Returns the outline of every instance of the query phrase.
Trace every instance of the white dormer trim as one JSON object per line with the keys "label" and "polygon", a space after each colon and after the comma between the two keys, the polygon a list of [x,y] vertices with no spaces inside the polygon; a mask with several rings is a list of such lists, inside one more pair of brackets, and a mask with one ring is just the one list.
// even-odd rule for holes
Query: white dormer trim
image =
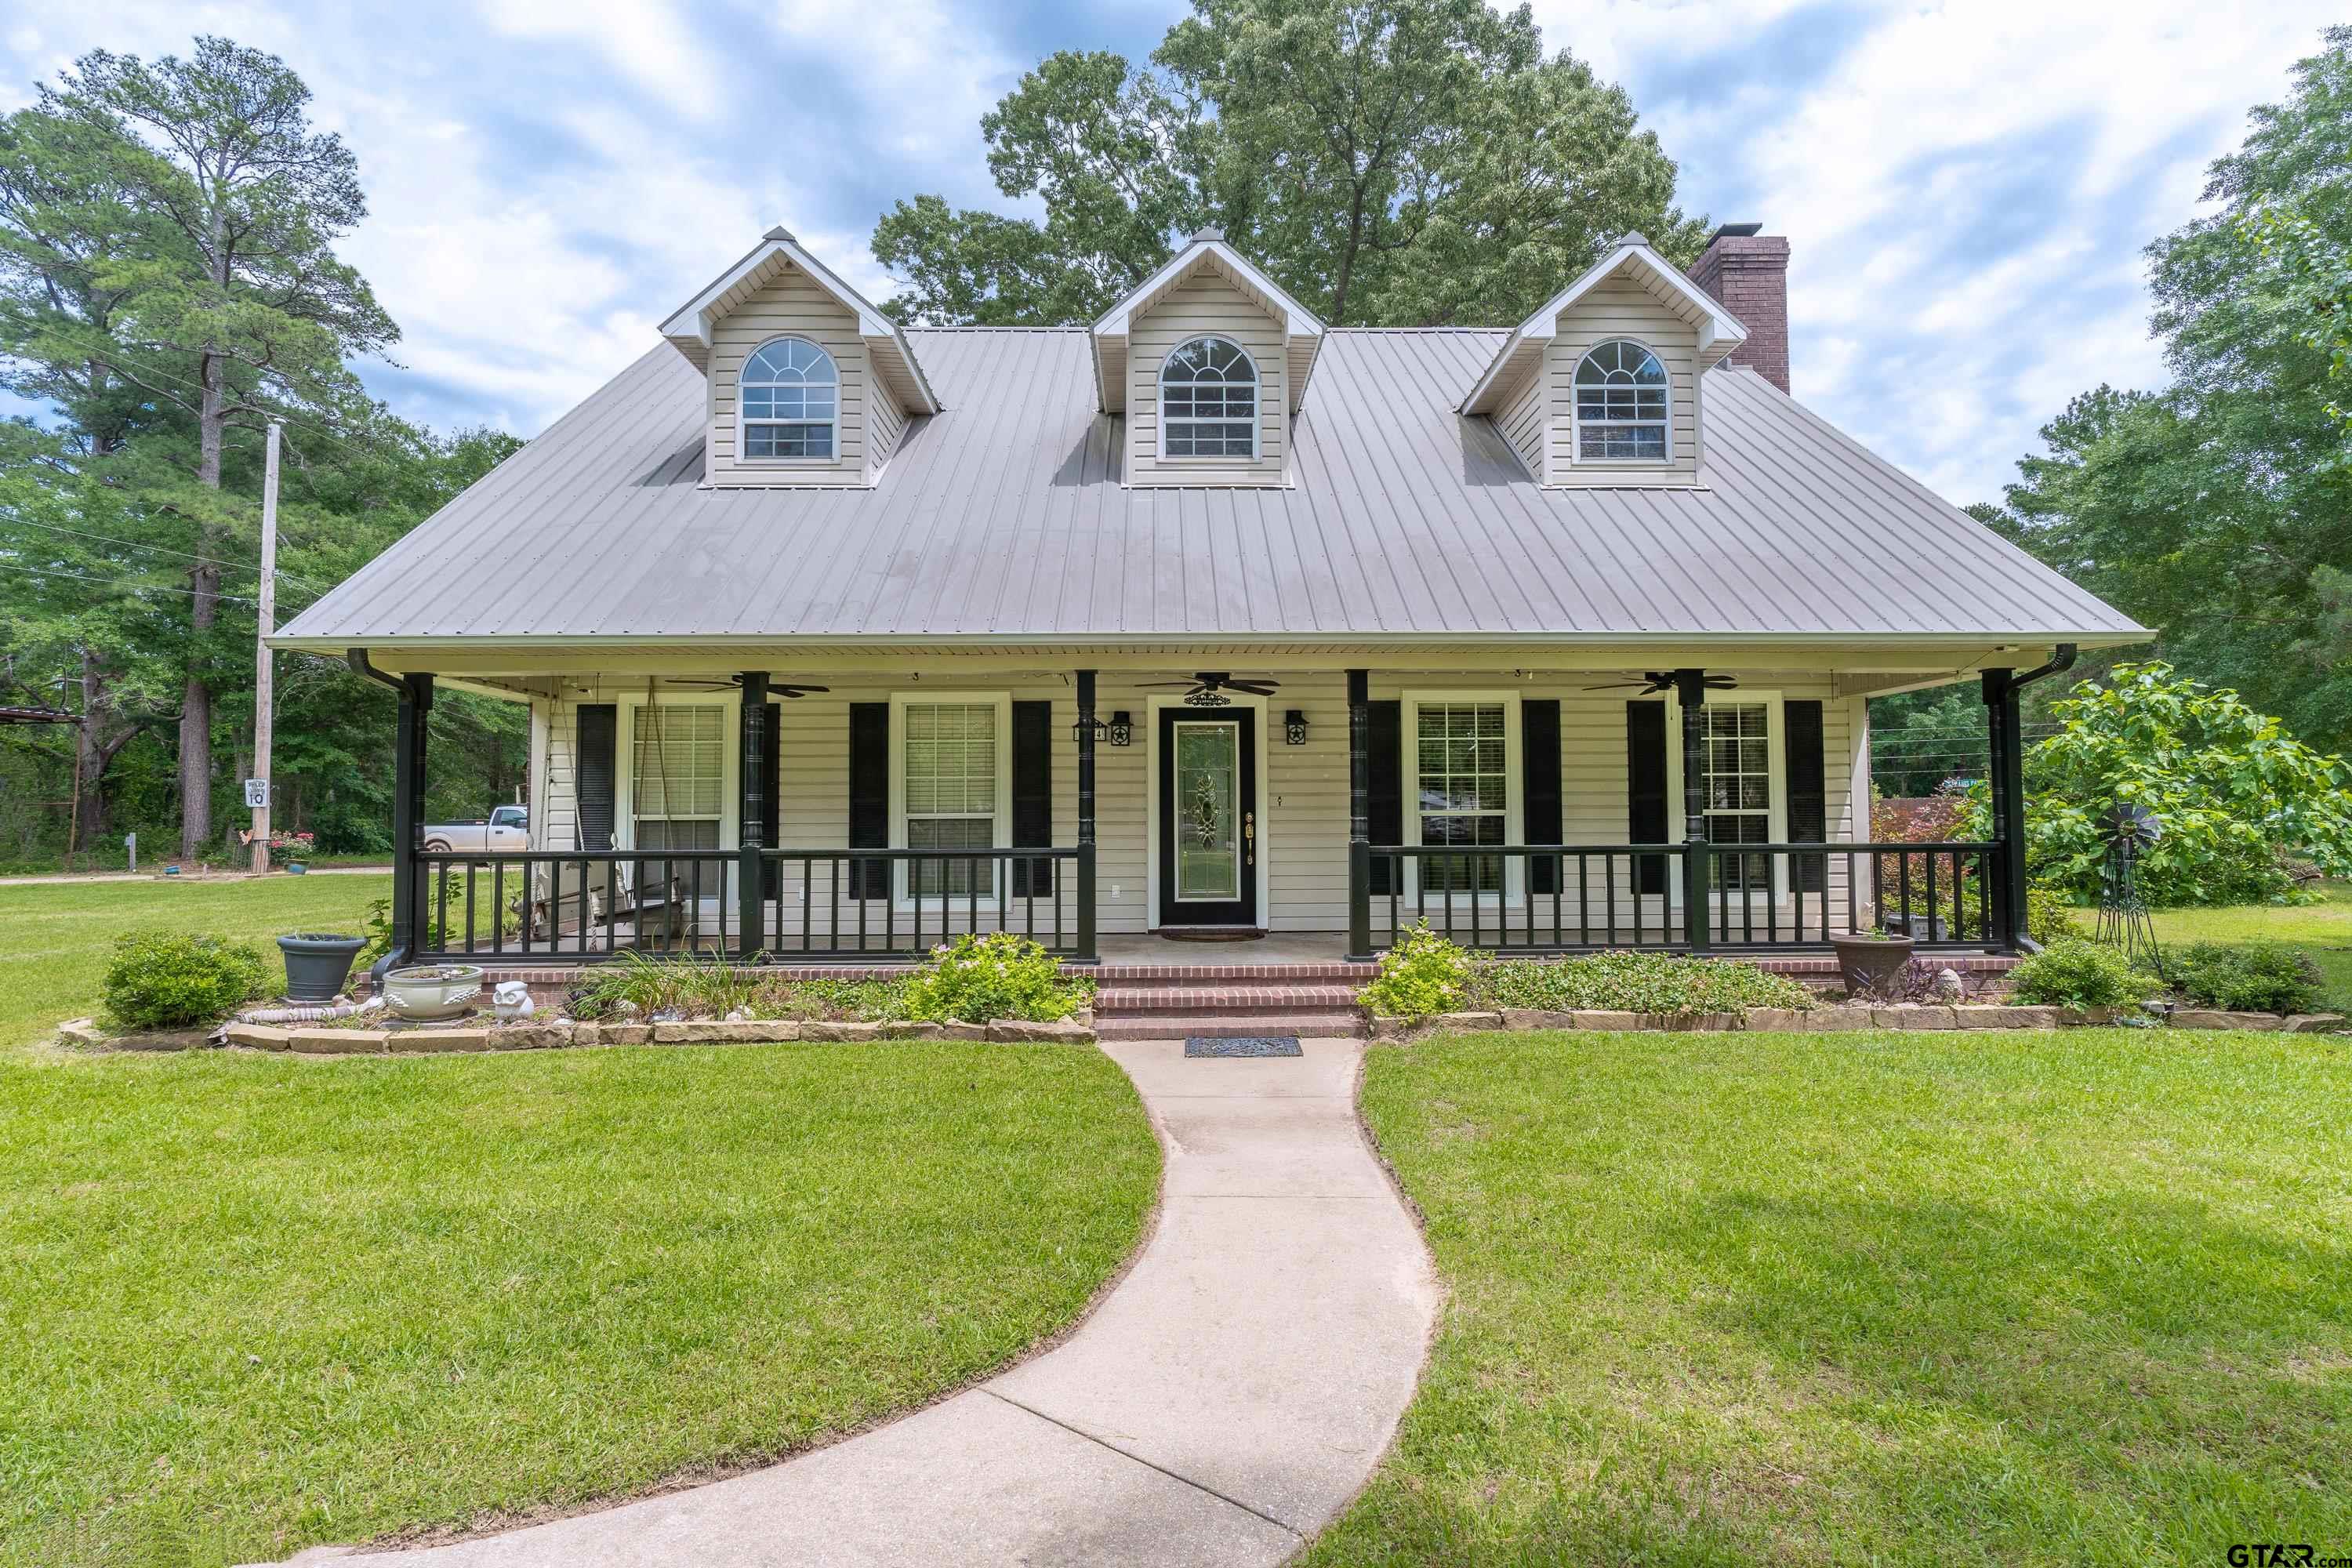
{"label": "white dormer trim", "polygon": [[886,353],[896,353],[910,413],[937,414],[941,407],[899,326],[803,248],[789,231],[779,226],[767,231],[760,243],[661,324],[660,334],[698,368],[707,365],[716,326],[734,302],[732,297],[762,282],[784,262],[793,266],[856,317],[858,335]]}
{"label": "white dormer trim", "polygon": [[1289,370],[1288,405],[1293,414],[1301,406],[1307,377],[1327,329],[1320,320],[1229,244],[1216,228],[1205,228],[1151,276],[1122,298],[1089,329],[1100,406],[1108,413],[1122,412],[1126,403],[1127,342],[1133,319],[1149,311],[1165,293],[1203,265],[1213,266],[1276,320],[1286,337]]}
{"label": "white dormer trim", "polygon": [[1680,270],[1653,250],[1643,235],[1630,232],[1601,259],[1531,315],[1507,336],[1492,361],[1458,407],[1464,415],[1492,413],[1495,397],[1516,381],[1518,371],[1558,335],[1559,315],[1603,281],[1630,268],[1643,276],[1644,286],[1676,303],[1696,328],[1696,349],[1702,371],[1735,351],[1749,336],[1746,327]]}

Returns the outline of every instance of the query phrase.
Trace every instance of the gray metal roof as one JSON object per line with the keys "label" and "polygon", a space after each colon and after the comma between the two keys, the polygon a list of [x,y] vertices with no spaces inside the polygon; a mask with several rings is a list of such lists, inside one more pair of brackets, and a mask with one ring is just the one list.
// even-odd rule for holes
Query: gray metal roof
{"label": "gray metal roof", "polygon": [[1097,411],[1087,336],[1082,330],[917,329],[908,333],[946,411],[915,424],[873,489],[703,489],[704,382],[675,349],[660,344],[284,629],[281,642],[385,644],[413,637],[1370,638],[1388,637],[1945,636],[2125,640],[2141,627],[1998,537],[1744,368],[1706,374],[1702,489],[1547,490],[1535,483],[1489,421],[1454,411],[1505,338],[1500,331],[1331,331],[1297,424],[1293,489],[1124,489],[1113,420]]}

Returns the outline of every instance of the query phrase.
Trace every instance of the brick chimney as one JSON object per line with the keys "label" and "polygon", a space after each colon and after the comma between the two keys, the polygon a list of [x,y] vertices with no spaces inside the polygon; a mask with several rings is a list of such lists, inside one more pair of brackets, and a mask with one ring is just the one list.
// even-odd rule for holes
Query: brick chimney
{"label": "brick chimney", "polygon": [[1750,336],[1728,357],[1731,363],[1749,366],[1785,392],[1790,391],[1789,330],[1786,279],[1790,246],[1786,237],[1760,235],[1761,224],[1728,224],[1718,228],[1689,272],[1690,279],[1748,328]]}

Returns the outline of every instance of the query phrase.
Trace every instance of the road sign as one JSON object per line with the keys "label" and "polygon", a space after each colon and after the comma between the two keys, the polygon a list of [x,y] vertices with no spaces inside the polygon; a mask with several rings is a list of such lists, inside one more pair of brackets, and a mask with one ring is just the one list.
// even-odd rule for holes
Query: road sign
{"label": "road sign", "polygon": [[249,778],[244,781],[244,801],[247,807],[257,809],[266,808],[269,804],[269,784],[268,779]]}

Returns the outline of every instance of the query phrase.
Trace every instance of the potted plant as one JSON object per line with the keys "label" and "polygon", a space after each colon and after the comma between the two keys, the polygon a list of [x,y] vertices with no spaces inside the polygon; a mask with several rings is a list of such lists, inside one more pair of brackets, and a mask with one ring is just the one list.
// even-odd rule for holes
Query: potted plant
{"label": "potted plant", "polygon": [[310,932],[281,935],[278,940],[285,962],[288,1000],[294,1002],[328,1002],[341,994],[355,957],[365,944],[365,938],[340,934]]}
{"label": "potted plant", "polygon": [[1831,937],[1831,941],[1849,997],[1874,994],[1890,994],[1909,963],[1915,944],[1912,936],[1890,934],[1883,926],[1874,926],[1867,931]]}
{"label": "potted plant", "polygon": [[469,1009],[481,992],[483,968],[473,964],[442,963],[412,966],[389,972],[383,978],[383,991],[390,1011],[404,1019],[436,1019],[455,1016]]}
{"label": "potted plant", "polygon": [[279,859],[288,874],[302,875],[307,873],[307,859],[315,843],[315,834],[307,831],[289,833],[274,831],[269,835],[268,847],[273,858]]}

